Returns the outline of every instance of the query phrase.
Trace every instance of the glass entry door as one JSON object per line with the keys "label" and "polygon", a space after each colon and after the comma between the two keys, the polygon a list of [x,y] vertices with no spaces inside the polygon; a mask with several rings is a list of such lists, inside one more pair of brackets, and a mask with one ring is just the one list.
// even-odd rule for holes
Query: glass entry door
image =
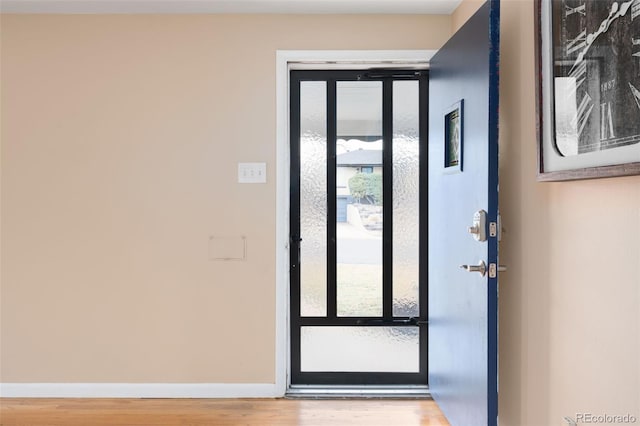
{"label": "glass entry door", "polygon": [[420,190],[422,182],[426,188],[426,153],[428,81],[427,71],[292,71],[290,76],[291,136],[291,210],[290,214],[291,266],[291,384],[344,385],[427,385],[427,342],[426,240],[426,195]]}

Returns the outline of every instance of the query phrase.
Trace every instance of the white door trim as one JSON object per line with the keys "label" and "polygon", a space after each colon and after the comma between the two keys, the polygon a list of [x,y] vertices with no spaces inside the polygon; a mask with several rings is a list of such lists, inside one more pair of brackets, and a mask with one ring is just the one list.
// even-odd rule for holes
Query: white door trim
{"label": "white door trim", "polygon": [[320,50],[311,51],[279,50],[276,53],[276,117],[277,121],[276,148],[276,324],[275,385],[277,394],[283,397],[289,386],[290,359],[289,354],[289,193],[290,176],[289,171],[289,69],[345,69],[417,66],[423,68],[428,65],[430,59],[438,51],[434,50],[374,50],[360,51],[342,50],[338,51]]}

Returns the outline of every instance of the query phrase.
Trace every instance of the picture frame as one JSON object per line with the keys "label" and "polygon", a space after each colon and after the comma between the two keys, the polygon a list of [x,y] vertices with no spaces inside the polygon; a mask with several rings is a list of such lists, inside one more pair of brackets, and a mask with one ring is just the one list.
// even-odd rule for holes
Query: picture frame
{"label": "picture frame", "polygon": [[534,0],[535,10],[536,99],[538,164],[538,181],[558,181],[640,175],[640,0],[601,0],[597,2],[586,0]]}
{"label": "picture frame", "polygon": [[445,110],[443,114],[444,124],[444,156],[443,160],[445,173],[457,173],[463,171],[463,124],[463,107],[464,101],[460,100]]}

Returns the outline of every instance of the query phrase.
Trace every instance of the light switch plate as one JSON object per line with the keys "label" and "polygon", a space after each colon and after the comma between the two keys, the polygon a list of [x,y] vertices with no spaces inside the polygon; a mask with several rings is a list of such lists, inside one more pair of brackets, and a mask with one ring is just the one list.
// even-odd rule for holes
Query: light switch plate
{"label": "light switch plate", "polygon": [[238,163],[238,183],[266,183],[266,163],[257,163]]}

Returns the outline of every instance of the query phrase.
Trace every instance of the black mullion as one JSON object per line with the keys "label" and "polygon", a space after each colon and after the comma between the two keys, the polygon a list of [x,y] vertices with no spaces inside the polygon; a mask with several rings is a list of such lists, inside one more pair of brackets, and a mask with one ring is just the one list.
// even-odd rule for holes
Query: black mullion
{"label": "black mullion", "polygon": [[393,199],[392,195],[393,187],[393,149],[392,145],[393,131],[393,119],[392,100],[393,80],[388,78],[383,80],[383,89],[382,93],[383,99],[382,124],[383,142],[383,151],[382,155],[383,159],[383,231],[383,318],[390,319],[393,317],[393,254],[392,250],[393,230],[392,211],[393,213]]}
{"label": "black mullion", "polygon": [[300,294],[300,270],[299,266],[300,244],[300,83],[300,79],[296,77],[295,73],[291,73],[290,96],[290,222],[290,299],[291,321],[290,327],[291,351],[291,375],[295,376],[300,373],[301,363]]}
{"label": "black mullion", "polygon": [[[428,223],[428,193],[427,189],[428,175],[428,152],[429,116],[429,82],[428,71],[425,71],[419,81],[419,196],[419,318],[428,319]],[[428,383],[428,326],[420,327],[420,362],[419,367],[421,372],[425,377],[425,383]]]}
{"label": "black mullion", "polygon": [[380,317],[339,317],[335,318],[317,317],[301,317],[297,323],[301,326],[324,326],[328,327],[335,326],[350,326],[379,327],[416,327],[415,320],[417,319],[410,317],[394,317],[393,320],[386,320]]}
{"label": "black mullion", "polygon": [[337,318],[337,255],[336,240],[337,224],[336,173],[336,149],[337,131],[336,98],[336,79],[328,79],[327,82],[327,192],[327,318]]}

